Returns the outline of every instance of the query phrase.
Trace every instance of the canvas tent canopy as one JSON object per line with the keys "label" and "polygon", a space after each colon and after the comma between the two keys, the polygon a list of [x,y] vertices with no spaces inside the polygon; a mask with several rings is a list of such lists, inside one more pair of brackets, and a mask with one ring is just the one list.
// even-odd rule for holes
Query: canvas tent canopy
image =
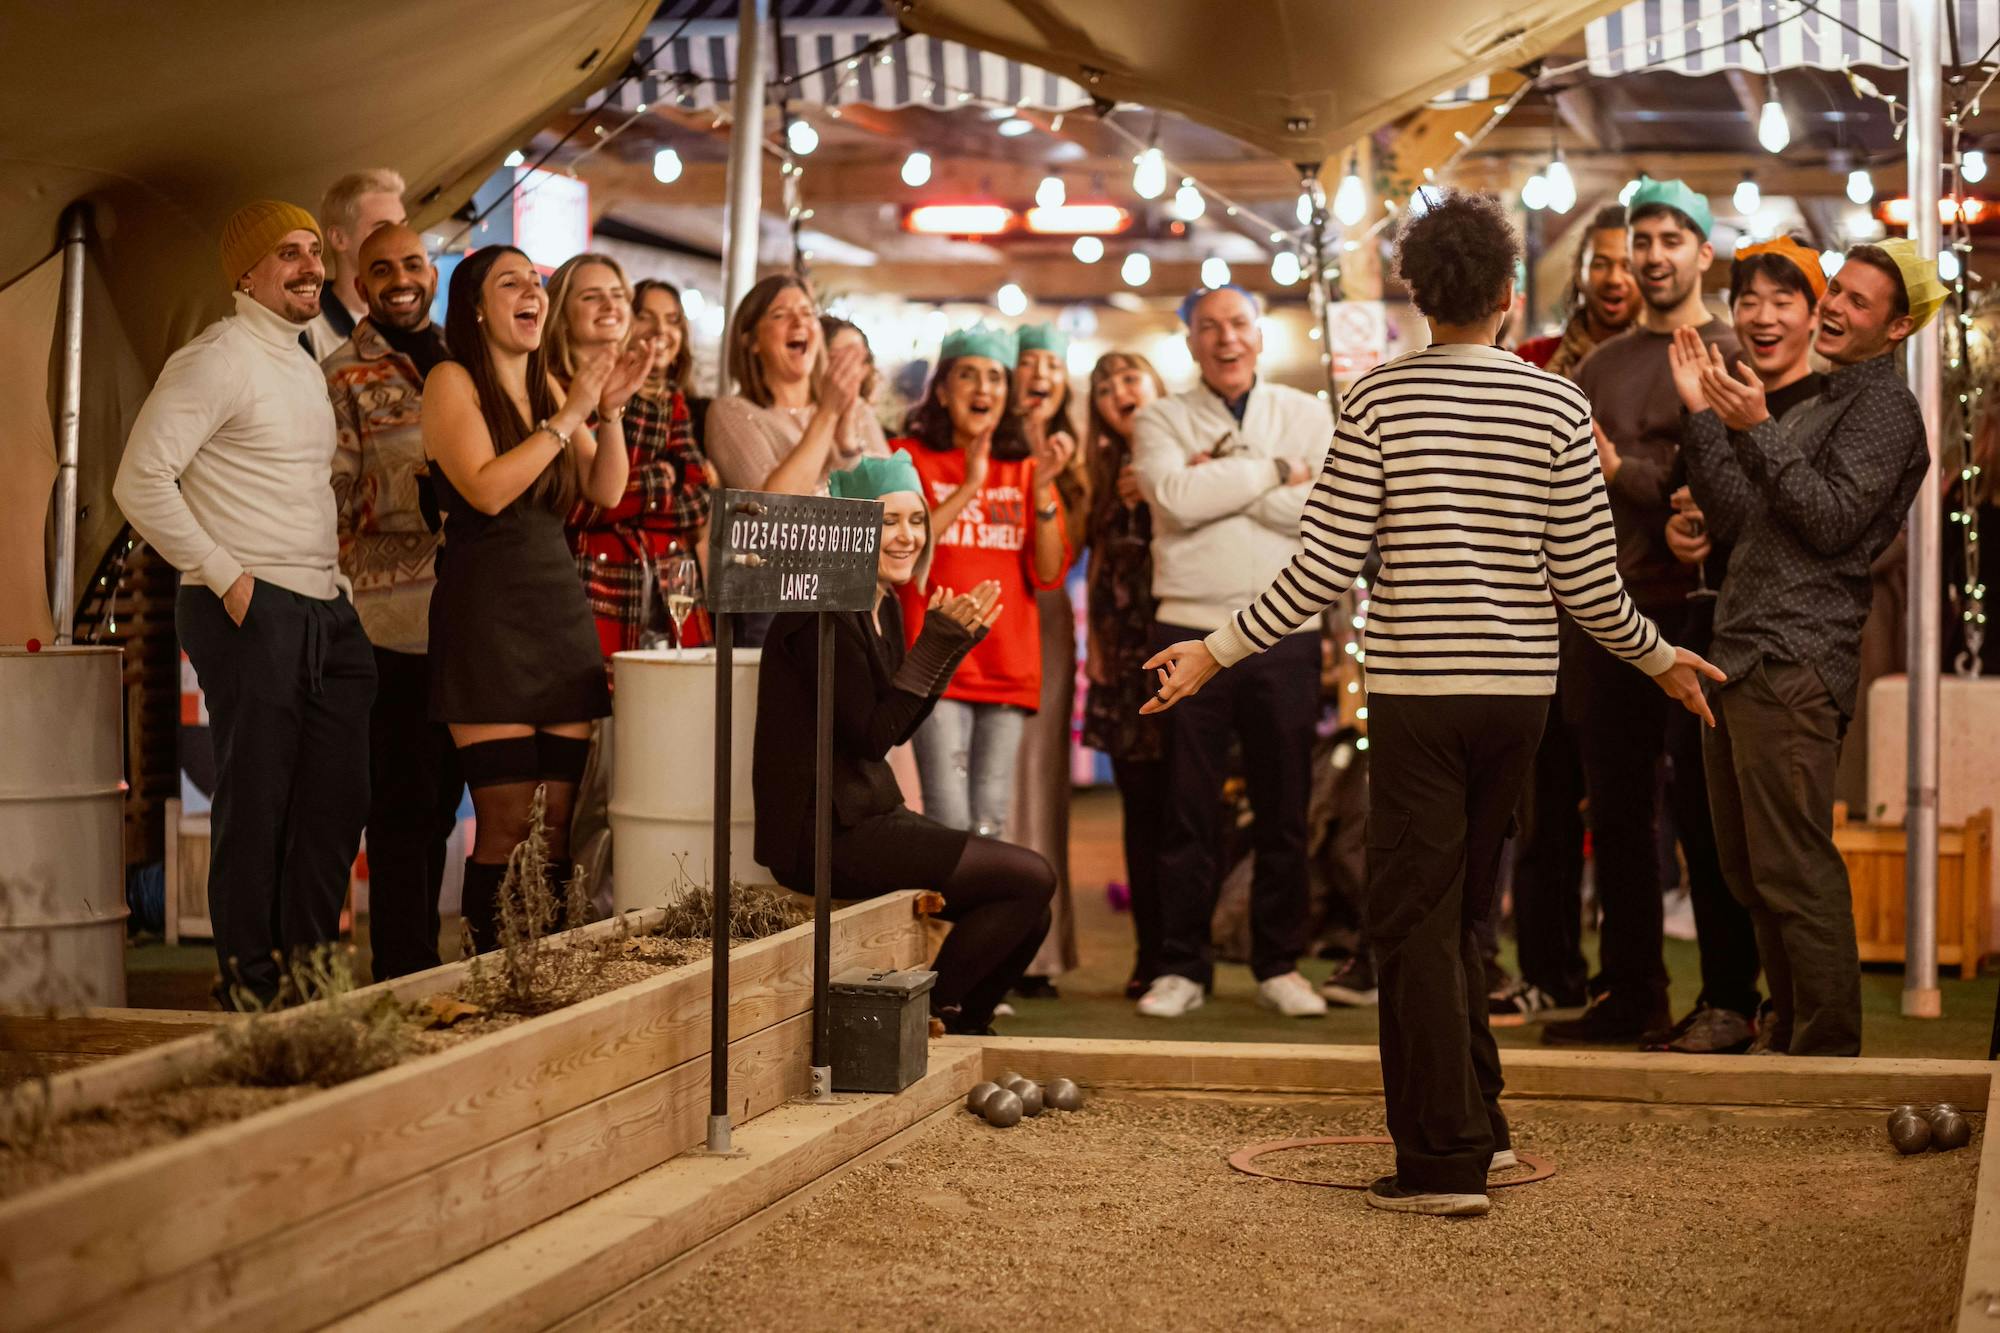
{"label": "canvas tent canopy", "polygon": [[418,0],[329,11],[292,0],[194,0],[151,6],[107,0],[1,6],[0,153],[0,477],[0,643],[51,637],[44,539],[56,461],[53,407],[61,218],[72,203],[87,201],[91,216],[83,316],[84,358],[77,582],[85,581],[123,523],[108,493],[131,420],[164,359],[228,306],[216,248],[221,222],[246,199],[274,195],[314,209],[329,182],[358,167],[391,167],[406,177],[414,221],[427,225],[448,217],[511,151],[556,114],[621,73],[656,6],[649,0]]}

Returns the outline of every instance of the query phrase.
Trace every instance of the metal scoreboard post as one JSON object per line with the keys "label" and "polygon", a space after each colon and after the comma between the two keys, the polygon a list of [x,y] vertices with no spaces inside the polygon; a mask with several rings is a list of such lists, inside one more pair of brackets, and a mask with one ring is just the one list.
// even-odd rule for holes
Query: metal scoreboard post
{"label": "metal scoreboard post", "polygon": [[732,680],[735,616],[747,613],[806,612],[817,616],[817,693],[815,817],[815,917],[812,1085],[814,1099],[831,1097],[828,1001],[830,961],[833,627],[827,613],[873,609],[876,597],[881,533],[880,502],[726,489],[714,492],[709,527],[707,602],[716,629],[711,1040],[711,1099],[707,1143],[710,1152],[730,1151],[728,1096],[728,976],[729,972]]}

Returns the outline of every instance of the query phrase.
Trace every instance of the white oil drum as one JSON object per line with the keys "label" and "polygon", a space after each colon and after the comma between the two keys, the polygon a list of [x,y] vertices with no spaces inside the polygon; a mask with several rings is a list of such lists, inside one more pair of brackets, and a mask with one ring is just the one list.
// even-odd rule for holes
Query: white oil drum
{"label": "white oil drum", "polygon": [[125,1005],[125,922],[123,822],[123,651],[116,647],[58,646],[31,652],[21,646],[0,648],[0,841],[0,1004],[37,1007],[121,1006]]}
{"label": "white oil drum", "polygon": [[[612,838],[612,894],[617,911],[650,907],[674,900],[693,887],[712,883],[716,653],[709,647],[678,653],[669,649],[618,652],[613,659],[613,746],[609,809]],[[772,884],[772,874],[754,860],[754,810],[752,768],[760,651],[738,648],[732,655],[731,878],[739,884]]]}

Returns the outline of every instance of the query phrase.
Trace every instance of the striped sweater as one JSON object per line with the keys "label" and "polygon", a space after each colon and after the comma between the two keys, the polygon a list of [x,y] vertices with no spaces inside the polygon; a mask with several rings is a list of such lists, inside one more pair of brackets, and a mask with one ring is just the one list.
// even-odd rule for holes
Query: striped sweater
{"label": "striped sweater", "polygon": [[1358,379],[1345,400],[1333,447],[1300,520],[1303,548],[1260,597],[1205,640],[1224,667],[1273,645],[1324,609],[1357,579],[1372,543],[1380,547],[1382,566],[1370,595],[1362,647],[1371,692],[1424,695],[1533,695],[1554,693],[1558,662],[1557,603],[1609,650],[1653,676],[1674,665],[1675,651],[1632,603],[1617,573],[1615,539],[1586,398],[1574,385],[1493,347],[1451,343],[1404,354]]}

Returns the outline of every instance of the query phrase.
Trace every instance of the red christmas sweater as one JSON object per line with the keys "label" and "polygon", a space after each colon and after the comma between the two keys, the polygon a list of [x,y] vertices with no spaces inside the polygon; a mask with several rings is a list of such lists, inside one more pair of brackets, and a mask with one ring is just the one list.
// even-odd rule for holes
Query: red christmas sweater
{"label": "red christmas sweater", "polygon": [[[963,592],[990,578],[1001,585],[1002,613],[990,631],[959,666],[943,696],[964,702],[1014,705],[1033,711],[1039,706],[1041,687],[1041,645],[1035,590],[1061,586],[1061,578],[1045,584],[1035,577],[1033,554],[1036,519],[1032,493],[1032,460],[990,460],[986,483],[949,528],[936,534],[928,585]],[[915,463],[933,510],[950,497],[965,479],[965,460],[962,450],[937,451],[910,439],[891,441],[890,449],[906,449]],[[906,638],[912,643],[920,630],[928,592],[909,584],[900,590]],[[1063,564],[1067,568],[1073,554],[1065,527]],[[1053,522],[1064,527],[1060,512]]]}

